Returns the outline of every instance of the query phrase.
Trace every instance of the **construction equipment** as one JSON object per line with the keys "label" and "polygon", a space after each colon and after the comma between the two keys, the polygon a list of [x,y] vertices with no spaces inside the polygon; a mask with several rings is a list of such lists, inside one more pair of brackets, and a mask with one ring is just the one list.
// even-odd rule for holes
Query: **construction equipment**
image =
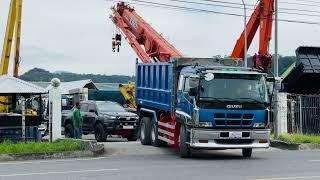
{"label": "construction equipment", "polygon": [[126,102],[126,103],[125,107],[128,108],[132,108],[136,109],[137,107],[135,100],[135,83],[130,81],[129,81],[127,86],[123,85],[124,84],[119,84],[119,90],[123,96]]}
{"label": "construction equipment", "polygon": [[[191,149],[242,149],[243,156],[250,157],[252,153],[252,148],[269,148],[269,111],[270,103],[266,83],[266,74],[241,67],[225,66],[230,63],[230,59],[210,58],[186,58],[160,35],[131,8],[123,2],[112,8],[113,14],[110,18],[126,37],[129,43],[143,63],[137,63],[136,70],[136,97],[137,107],[140,123],[140,140],[143,145],[161,146],[164,142],[180,151],[180,157],[189,157]],[[235,63],[239,65],[244,63]]]}
{"label": "construction equipment", "polygon": [[308,95],[312,94],[315,95],[320,93],[320,85],[318,82],[320,78],[320,47],[299,47],[296,51],[296,55],[297,59],[295,63],[289,67],[287,71],[284,73],[283,78],[282,85],[283,83],[282,91],[294,94],[303,94]]}
{"label": "construction equipment", "polygon": [[[117,5],[117,7],[112,9],[113,15],[111,18],[115,25],[120,29],[121,29],[122,33],[126,36],[127,40],[142,62],[148,63],[155,62],[167,62],[170,58],[177,57],[182,57],[182,54],[174,47],[169,43],[158,33],[146,22],[135,12],[133,8],[130,7],[123,2],[122,2]],[[116,34],[115,40],[118,41],[117,46],[119,43],[119,39],[121,42],[121,34]],[[143,45],[144,49],[141,47]]]}
{"label": "construction equipment", "polygon": [[[260,0],[259,4],[256,7],[246,27],[247,33],[243,32],[237,42],[232,53],[231,58],[241,58],[244,60],[245,55],[244,52],[245,48],[248,50],[257,31],[260,25],[259,51],[259,52],[253,56],[252,63],[253,68],[265,71],[266,72],[271,68],[272,62],[272,58],[269,52],[269,46],[272,35],[273,18],[274,10],[274,0]],[[246,37],[248,42],[247,47],[245,47],[245,39]],[[244,35],[247,34],[247,37]]]}
{"label": "construction equipment", "polygon": [[[18,77],[18,72],[20,60],[20,43],[21,27],[22,5],[22,0],[11,0],[10,5],[9,13],[8,17],[6,30],[4,42],[2,52],[0,67],[0,75],[7,75],[9,67],[11,51],[12,48],[13,40],[15,40],[15,50],[14,65],[14,69],[13,73],[14,77]],[[1,96],[0,99],[0,112],[8,112],[9,108],[8,104],[10,104],[8,98],[8,97]]]}
{"label": "construction equipment", "polygon": [[0,75],[4,75],[8,74],[8,70],[10,61],[10,58],[13,42],[15,42],[15,47],[14,66],[13,76],[18,78],[18,72],[20,60],[20,46],[21,28],[22,6],[22,0],[11,0],[8,18],[7,23],[6,32],[4,42],[1,59],[0,70]]}

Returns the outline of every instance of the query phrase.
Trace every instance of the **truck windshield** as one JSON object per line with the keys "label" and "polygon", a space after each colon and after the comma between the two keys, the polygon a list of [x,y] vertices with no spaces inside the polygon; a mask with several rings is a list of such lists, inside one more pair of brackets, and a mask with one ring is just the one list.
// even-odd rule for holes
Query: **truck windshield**
{"label": "truck windshield", "polygon": [[112,102],[97,102],[98,109],[102,112],[126,112],[126,111],[123,107],[116,103]]}
{"label": "truck windshield", "polygon": [[263,102],[267,102],[267,97],[266,84],[265,79],[263,75],[249,74],[222,74],[216,73],[218,74],[210,75],[213,77],[209,79],[200,79],[200,100],[211,99],[227,99],[237,101],[248,101]]}

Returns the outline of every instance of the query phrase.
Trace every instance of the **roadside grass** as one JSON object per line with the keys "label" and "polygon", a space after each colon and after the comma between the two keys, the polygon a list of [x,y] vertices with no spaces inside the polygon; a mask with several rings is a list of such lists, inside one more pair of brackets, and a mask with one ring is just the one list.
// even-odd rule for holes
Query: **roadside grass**
{"label": "roadside grass", "polygon": [[285,142],[289,143],[293,143],[298,144],[305,143],[320,144],[320,135],[311,135],[295,134],[282,134],[276,139],[278,139]]}
{"label": "roadside grass", "polygon": [[50,143],[51,142],[31,142],[23,143],[21,142],[17,143],[13,143],[10,141],[4,141],[4,142],[0,144],[0,154],[18,154],[39,153],[43,153],[60,152],[73,151],[77,151],[81,150],[81,148],[80,141],[72,140],[61,140]]}

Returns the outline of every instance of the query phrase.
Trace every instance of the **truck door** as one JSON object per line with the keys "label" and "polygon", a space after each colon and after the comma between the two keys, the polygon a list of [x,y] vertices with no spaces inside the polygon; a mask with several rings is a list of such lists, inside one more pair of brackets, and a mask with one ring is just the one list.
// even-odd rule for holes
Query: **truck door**
{"label": "truck door", "polygon": [[88,125],[91,129],[92,131],[94,127],[94,126],[97,116],[97,109],[95,104],[89,104],[89,110],[87,118],[87,121]]}
{"label": "truck door", "polygon": [[86,103],[82,103],[80,107],[80,111],[83,118],[83,130],[86,130],[88,126],[88,104]]}
{"label": "truck door", "polygon": [[178,91],[178,96],[177,94],[178,101],[176,102],[178,102],[177,106],[178,110],[182,111],[190,115],[191,115],[193,108],[193,107],[190,101],[191,99],[190,95],[189,97],[190,86],[189,82],[190,78],[188,77],[180,76]]}

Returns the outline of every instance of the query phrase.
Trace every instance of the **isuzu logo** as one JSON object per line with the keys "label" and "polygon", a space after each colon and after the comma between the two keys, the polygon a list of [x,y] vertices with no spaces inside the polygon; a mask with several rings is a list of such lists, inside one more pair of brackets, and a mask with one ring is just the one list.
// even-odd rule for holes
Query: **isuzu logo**
{"label": "isuzu logo", "polygon": [[242,109],[243,106],[241,105],[227,105],[226,108],[229,109]]}

